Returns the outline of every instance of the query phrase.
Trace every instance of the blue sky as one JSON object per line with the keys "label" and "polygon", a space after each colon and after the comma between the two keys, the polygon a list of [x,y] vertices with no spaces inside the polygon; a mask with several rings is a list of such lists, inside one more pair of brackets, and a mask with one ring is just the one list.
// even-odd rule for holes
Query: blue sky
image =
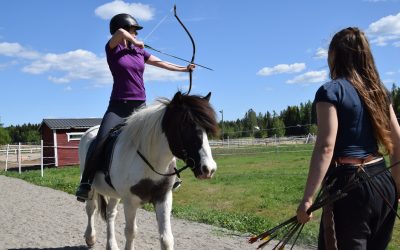
{"label": "blue sky", "polygon": [[[320,85],[328,80],[326,49],[333,34],[343,28],[350,26],[358,26],[368,34],[382,81],[390,88],[394,82],[400,85],[400,0],[255,0],[251,1],[211,0],[171,1],[167,0],[139,1],[85,0],[13,0],[0,2],[0,122],[6,126],[27,123],[40,123],[43,118],[69,118],[102,117],[107,106],[113,82],[106,62],[104,47],[109,37],[109,18],[117,13],[126,12],[135,16],[144,28],[139,34],[139,38],[152,47],[190,60],[192,53],[191,42],[173,15],[172,8],[176,3],[179,17],[189,29],[196,42],[196,62],[214,69],[210,71],[198,67],[194,73],[192,94],[204,95],[212,91],[211,101],[221,120],[221,115],[218,111],[223,110],[225,120],[235,120],[242,117],[251,108],[257,112],[280,111],[290,105],[298,105],[314,98],[315,92]],[[186,90],[188,85],[188,74],[159,70],[147,65],[145,73],[145,83],[147,91],[147,102],[151,103],[158,97],[171,98],[178,89]],[[163,60],[181,64],[178,60],[149,51]]]}

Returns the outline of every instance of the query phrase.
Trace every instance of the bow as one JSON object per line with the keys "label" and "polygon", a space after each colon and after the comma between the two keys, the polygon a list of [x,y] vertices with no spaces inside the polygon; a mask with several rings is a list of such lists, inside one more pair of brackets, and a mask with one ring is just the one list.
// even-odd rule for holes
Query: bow
{"label": "bow", "polygon": [[[191,41],[193,50],[192,55],[192,57],[190,63],[193,64],[195,59],[195,55],[196,49],[194,40],[190,33],[186,27],[180,19],[177,14],[176,9],[176,5],[174,5],[174,15],[175,17],[184,29],[188,35]],[[192,85],[192,70],[190,70],[189,73],[189,77],[190,83],[188,91],[186,94],[188,95],[190,93]]]}
{"label": "bow", "polygon": [[[189,31],[180,19],[177,14],[176,9],[176,5],[174,5],[174,15],[175,17],[184,29],[185,31],[188,35],[191,41],[193,50],[192,57],[190,61],[176,56],[171,54],[166,53],[152,47],[146,44],[144,45],[145,47],[146,48],[157,52],[174,58],[179,60],[184,61],[209,70],[213,71],[214,70],[210,68],[196,63],[194,63],[195,57],[195,50],[196,52],[195,44],[194,40]],[[189,71],[189,77],[190,83],[188,91],[186,94],[188,95],[190,93],[192,85],[192,71]],[[165,20],[167,16],[165,16],[161,21],[161,22],[157,24],[155,28],[146,36],[144,40],[146,40],[162,22],[165,21]]]}

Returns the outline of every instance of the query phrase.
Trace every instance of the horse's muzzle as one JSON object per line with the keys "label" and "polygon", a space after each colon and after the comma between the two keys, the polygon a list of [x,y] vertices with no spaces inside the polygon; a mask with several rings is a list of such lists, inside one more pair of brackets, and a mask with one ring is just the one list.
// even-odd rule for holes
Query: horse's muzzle
{"label": "horse's muzzle", "polygon": [[201,179],[208,179],[212,178],[214,173],[215,173],[216,168],[211,168],[206,165],[204,165],[199,168],[202,171],[195,171],[195,174],[196,178]]}

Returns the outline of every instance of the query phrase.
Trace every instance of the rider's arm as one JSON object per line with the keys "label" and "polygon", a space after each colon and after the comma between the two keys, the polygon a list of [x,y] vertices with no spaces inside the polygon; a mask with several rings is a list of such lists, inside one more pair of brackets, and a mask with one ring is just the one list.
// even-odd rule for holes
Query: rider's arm
{"label": "rider's arm", "polygon": [[187,66],[182,66],[170,63],[170,62],[163,61],[155,56],[153,55],[151,55],[147,61],[146,62],[146,63],[151,65],[154,66],[172,71],[187,72],[194,69],[195,67],[195,65],[194,64],[190,64]]}
{"label": "rider's arm", "polygon": [[127,46],[127,42],[131,42],[135,46],[143,48],[144,47],[144,43],[134,38],[130,33],[125,30],[121,28],[115,32],[109,42],[109,45],[110,49],[114,49],[118,44],[123,43],[126,48]]}

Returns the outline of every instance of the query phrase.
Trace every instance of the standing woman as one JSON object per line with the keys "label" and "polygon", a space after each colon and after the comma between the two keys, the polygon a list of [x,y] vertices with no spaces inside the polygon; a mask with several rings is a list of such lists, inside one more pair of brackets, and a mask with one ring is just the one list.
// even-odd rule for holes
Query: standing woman
{"label": "standing woman", "polygon": [[331,205],[323,208],[318,245],[318,249],[386,249],[390,240],[396,216],[399,195],[396,190],[400,190],[400,165],[393,167],[392,172],[386,171],[385,160],[379,152],[379,144],[384,153],[389,153],[391,164],[400,162],[400,128],[390,101],[389,94],[380,80],[368,42],[363,32],[358,29],[350,27],[342,30],[334,35],[329,47],[328,58],[331,80],[320,87],[315,96],[318,128],[317,138],[310,164],[310,168],[303,198],[297,210],[297,218],[300,223],[307,223],[313,216],[306,213],[313,203],[313,197],[326,175],[324,188],[330,183],[329,192],[341,189],[353,178],[361,178],[367,174],[371,176],[383,170],[383,172],[349,192],[347,196]]}
{"label": "standing woman", "polygon": [[113,86],[108,108],[103,117],[95,142],[86,158],[84,171],[82,175],[80,184],[76,192],[77,200],[84,201],[88,199],[91,186],[98,165],[96,161],[102,152],[104,142],[110,130],[117,125],[123,123],[128,116],[134,111],[145,104],[146,96],[143,78],[145,63],[161,68],[172,71],[187,72],[191,71],[196,67],[192,64],[185,67],[162,61],[144,50],[144,43],[136,39],[137,31],[144,28],[138,24],[135,18],[128,14],[118,14],[113,17],[110,22],[110,32],[112,36],[105,46],[108,64],[114,80]]}

